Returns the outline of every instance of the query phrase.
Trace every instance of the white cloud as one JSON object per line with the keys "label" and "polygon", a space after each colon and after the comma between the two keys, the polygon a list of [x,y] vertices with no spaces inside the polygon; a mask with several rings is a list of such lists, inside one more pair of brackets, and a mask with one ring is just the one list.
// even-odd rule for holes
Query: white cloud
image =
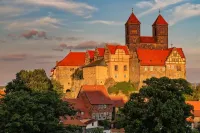
{"label": "white cloud", "polygon": [[95,21],[89,21],[90,24],[98,24],[111,25],[122,25],[122,23],[113,21],[97,20],[93,20]]}
{"label": "white cloud", "polygon": [[10,6],[0,6],[0,14],[4,14],[15,13],[19,13],[25,11],[21,8]]}
{"label": "white cloud", "polygon": [[57,25],[62,25],[61,22],[61,20],[54,18],[47,16],[49,17],[44,17],[37,20],[23,20],[12,22],[6,26],[6,29],[12,30],[15,29],[25,29],[23,28],[35,29],[39,27],[45,27],[56,28],[60,27]]}
{"label": "white cloud", "polygon": [[170,22],[169,20],[170,25],[173,25],[180,21],[196,16],[200,16],[200,4],[196,4],[187,3],[183,4],[179,6],[178,6],[170,12],[172,12],[172,15],[170,17]]}
{"label": "white cloud", "polygon": [[59,9],[65,11],[73,13],[77,15],[85,17],[90,16],[92,12],[97,10],[97,8],[92,6],[85,3],[72,1],[73,0],[17,0],[14,2],[21,4],[35,5],[47,7],[51,7]]}
{"label": "white cloud", "polygon": [[143,1],[136,4],[136,6],[140,8],[153,7],[153,3],[149,1]]}
{"label": "white cloud", "polygon": [[168,7],[168,6],[176,4],[185,1],[183,0],[155,0],[151,2],[149,1],[143,1],[136,4],[138,7],[147,7],[147,4],[150,8],[150,5],[153,5],[151,8],[145,11],[140,14],[139,13],[139,17],[141,17],[145,15],[149,14],[159,9],[162,9]]}

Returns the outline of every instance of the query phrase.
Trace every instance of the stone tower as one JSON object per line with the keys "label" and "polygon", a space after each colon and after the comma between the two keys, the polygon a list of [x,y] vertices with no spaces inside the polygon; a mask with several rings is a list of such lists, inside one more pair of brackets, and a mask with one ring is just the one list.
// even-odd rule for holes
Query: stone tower
{"label": "stone tower", "polygon": [[133,12],[132,12],[130,16],[125,25],[125,34],[126,44],[128,47],[130,51],[135,51],[135,50],[137,46],[140,42],[140,24],[141,24],[140,22]]}
{"label": "stone tower", "polygon": [[157,43],[157,48],[155,49],[167,49],[168,47],[168,24],[162,16],[160,13],[159,15],[153,24],[152,27],[153,36]]}

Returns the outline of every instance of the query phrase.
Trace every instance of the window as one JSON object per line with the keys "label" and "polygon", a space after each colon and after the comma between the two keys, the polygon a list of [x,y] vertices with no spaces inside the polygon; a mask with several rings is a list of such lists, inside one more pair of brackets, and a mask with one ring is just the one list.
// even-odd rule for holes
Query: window
{"label": "window", "polygon": [[115,78],[117,78],[117,74],[115,74]]}
{"label": "window", "polygon": [[118,65],[115,65],[114,67],[115,71],[118,71]]}
{"label": "window", "polygon": [[150,71],[153,71],[153,66],[150,66]]}
{"label": "window", "polygon": [[94,123],[92,123],[92,126],[94,126]]}
{"label": "window", "polygon": [[108,105],[104,105],[104,108],[108,107],[106,106]]}
{"label": "window", "polygon": [[148,71],[148,67],[146,65],[145,70],[146,71]]}
{"label": "window", "polygon": [[126,74],[124,74],[124,78],[126,78]]}
{"label": "window", "polygon": [[177,66],[177,71],[181,71],[181,66]]}
{"label": "window", "polygon": [[127,65],[124,65],[124,71],[127,71]]}
{"label": "window", "polygon": [[81,115],[84,115],[84,112],[81,112]]}

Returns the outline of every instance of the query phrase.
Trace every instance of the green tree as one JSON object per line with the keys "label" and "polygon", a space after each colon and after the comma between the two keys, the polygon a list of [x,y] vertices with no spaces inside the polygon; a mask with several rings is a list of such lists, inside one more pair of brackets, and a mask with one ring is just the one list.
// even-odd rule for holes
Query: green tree
{"label": "green tree", "polygon": [[38,91],[42,92],[45,91],[54,90],[58,92],[61,92],[62,86],[57,82],[53,80],[51,81],[47,76],[45,72],[45,70],[41,69],[36,69],[32,71],[22,70],[16,74],[16,78],[7,84],[6,89],[6,93],[12,92],[15,91],[23,90],[28,91]]}
{"label": "green tree", "polygon": [[78,68],[79,69],[74,70],[76,71],[70,76],[74,79],[80,80],[83,79],[83,70]]}
{"label": "green tree", "polygon": [[139,93],[133,93],[130,98],[130,99],[125,105],[123,111],[126,122],[125,120],[124,124],[126,133],[190,133],[192,132],[188,122],[185,120],[190,116],[192,116],[191,111],[193,107],[185,103],[185,98],[182,94],[187,94],[192,95],[192,90],[189,85],[187,81],[183,79],[171,79],[164,77],[159,79],[155,78],[147,79],[144,83],[147,85],[140,89]]}
{"label": "green tree", "polygon": [[59,133],[68,133],[79,130],[80,128],[72,126],[65,126],[60,123],[60,116],[72,116],[76,114],[76,112],[68,103],[63,101],[61,95],[57,92],[62,88],[60,84],[55,81],[51,81],[45,74],[44,70],[38,69],[40,70],[28,71],[23,70],[16,74],[16,79],[10,82],[6,87],[6,94],[4,98],[0,99],[0,133]]}

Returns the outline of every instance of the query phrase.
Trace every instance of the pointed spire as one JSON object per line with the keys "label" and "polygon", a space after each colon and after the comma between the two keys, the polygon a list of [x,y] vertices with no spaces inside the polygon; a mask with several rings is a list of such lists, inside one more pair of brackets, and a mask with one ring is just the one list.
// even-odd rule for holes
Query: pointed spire
{"label": "pointed spire", "polygon": [[132,12],[128,20],[127,20],[126,24],[142,24],[140,22],[133,12],[133,8],[132,7]]}
{"label": "pointed spire", "polygon": [[159,14],[161,14],[161,10],[159,8]]}
{"label": "pointed spire", "polygon": [[157,18],[153,24],[154,25],[168,25],[168,24],[165,19],[164,19],[160,13],[160,12],[159,10],[159,14]]}

